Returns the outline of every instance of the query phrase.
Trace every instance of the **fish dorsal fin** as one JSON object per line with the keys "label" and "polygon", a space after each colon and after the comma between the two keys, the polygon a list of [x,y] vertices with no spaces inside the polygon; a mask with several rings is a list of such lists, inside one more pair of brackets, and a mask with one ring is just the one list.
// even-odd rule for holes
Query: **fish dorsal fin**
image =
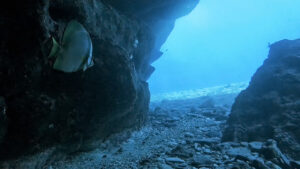
{"label": "fish dorsal fin", "polygon": [[60,45],[59,44],[55,39],[56,38],[52,37],[52,46],[49,56],[48,55],[49,58],[56,57],[56,56],[58,53],[60,49]]}

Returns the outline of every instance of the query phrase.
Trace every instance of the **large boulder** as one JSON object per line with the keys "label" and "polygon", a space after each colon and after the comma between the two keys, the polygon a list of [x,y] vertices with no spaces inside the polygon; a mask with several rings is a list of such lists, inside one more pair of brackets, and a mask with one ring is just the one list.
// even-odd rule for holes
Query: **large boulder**
{"label": "large boulder", "polygon": [[276,140],[281,150],[297,160],[300,160],[300,86],[300,39],[296,40],[283,40],[271,45],[269,55],[262,66],[257,71],[252,78],[248,88],[240,93],[233,106],[229,119],[227,123],[227,127],[223,135],[223,141],[263,141],[272,138]]}
{"label": "large boulder", "polygon": [[[126,12],[131,6],[120,8],[125,1],[77,0],[26,0],[20,1],[12,0],[10,1],[0,2],[0,95],[5,99],[6,107],[5,111],[6,115],[5,120],[0,116],[0,139],[1,143],[0,150],[1,159],[13,157],[17,155],[39,151],[54,145],[59,145],[67,152],[73,152],[92,148],[93,142],[103,139],[113,133],[136,128],[142,125],[147,114],[150,96],[148,86],[146,81],[154,70],[150,65],[152,61],[160,55],[156,34],[163,34],[166,38],[170,32],[152,27],[156,21],[144,19],[142,15]],[[53,69],[53,59],[48,58],[52,45],[52,38],[60,40],[67,25],[71,20],[75,20],[82,24],[90,35],[94,49],[93,53],[95,65],[87,70],[73,73],[64,73]],[[180,9],[179,4],[188,3],[194,4],[195,1],[169,1]],[[169,6],[164,5],[158,8],[166,14],[171,12],[167,10]],[[152,1],[138,7],[151,8]],[[149,19],[151,15],[158,17],[159,13],[153,11],[148,13]],[[178,16],[168,18],[173,24]],[[165,4],[165,1],[158,1],[152,5]],[[188,8],[184,13],[190,12],[192,8]]]}

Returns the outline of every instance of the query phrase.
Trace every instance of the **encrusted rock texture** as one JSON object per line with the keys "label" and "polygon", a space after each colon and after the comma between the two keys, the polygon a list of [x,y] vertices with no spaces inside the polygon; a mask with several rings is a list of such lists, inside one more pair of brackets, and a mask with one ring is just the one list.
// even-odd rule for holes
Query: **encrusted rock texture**
{"label": "encrusted rock texture", "polygon": [[231,114],[227,123],[227,127],[224,132],[223,137],[223,141],[263,141],[271,138],[275,139],[283,152],[298,160],[300,159],[300,91],[300,39],[296,40],[283,40],[270,45],[270,49],[269,56],[253,76],[248,88],[240,93],[235,102],[232,108]]}
{"label": "encrusted rock texture", "polygon": [[[159,49],[164,40],[160,40],[158,37],[165,39],[171,31],[172,27],[165,31],[163,27],[169,27],[168,23],[174,23],[177,18],[191,11],[198,1],[184,1],[178,0],[173,2],[168,0],[155,2],[149,1],[129,1],[127,6],[120,0],[109,1],[93,0],[28,0],[20,1],[12,0],[5,3],[1,1],[0,8],[0,120],[0,159],[13,158],[19,155],[40,151],[50,146],[58,145],[66,152],[84,151],[94,148],[94,142],[105,138],[113,133],[125,130],[138,128],[143,124],[148,111],[150,94],[146,81],[154,70],[150,64],[162,55]],[[49,53],[52,46],[51,37],[60,40],[67,25],[70,20],[76,20],[82,24],[90,34],[94,49],[93,53],[95,65],[84,72],[80,71],[75,73],[65,73],[53,70],[53,60],[48,58]],[[128,4],[139,4],[138,9],[147,14],[147,19],[142,14],[129,12],[132,6]],[[155,19],[163,14],[156,11],[163,11],[165,23]],[[184,9],[177,15],[173,15],[175,9]]]}

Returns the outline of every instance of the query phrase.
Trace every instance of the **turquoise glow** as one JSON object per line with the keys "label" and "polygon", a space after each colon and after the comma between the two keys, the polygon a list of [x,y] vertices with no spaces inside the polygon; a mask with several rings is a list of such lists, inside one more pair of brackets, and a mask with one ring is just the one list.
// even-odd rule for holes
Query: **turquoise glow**
{"label": "turquoise glow", "polygon": [[268,44],[283,39],[295,39],[300,38],[300,0],[228,0],[224,1],[220,0],[201,0],[199,4],[193,12],[187,16],[181,18],[176,21],[175,28],[161,49],[164,55],[152,65],[157,69],[149,80],[151,93],[156,93],[199,88],[234,82],[249,81],[251,77],[262,63],[268,54]]}

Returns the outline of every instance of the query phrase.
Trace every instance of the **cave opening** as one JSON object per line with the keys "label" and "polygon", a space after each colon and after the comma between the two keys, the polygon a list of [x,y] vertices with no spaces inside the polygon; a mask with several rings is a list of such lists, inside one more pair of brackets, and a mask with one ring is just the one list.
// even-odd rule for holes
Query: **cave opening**
{"label": "cave opening", "polygon": [[192,12],[188,15],[178,19],[172,32],[161,49],[163,56],[153,64],[156,69],[149,81],[150,86],[150,90],[154,98],[157,94],[173,92],[207,87],[242,82],[248,83],[258,67],[262,65],[263,61],[267,58],[270,44],[283,39],[295,39],[300,37],[300,20],[299,9],[300,3],[292,0],[284,1],[278,0],[274,1],[272,0],[262,1],[258,0],[248,1],[239,1],[231,0],[227,1],[207,0],[202,0]]}
{"label": "cave opening", "polygon": [[[63,1],[46,0],[42,1],[22,1],[16,5],[15,1],[7,1],[9,6],[3,4],[0,16],[0,103],[0,168],[56,169],[79,168],[127,169],[132,168],[155,169],[189,168],[244,169],[263,168],[267,169],[288,168],[300,169],[300,32],[300,1],[292,0],[256,0],[246,1],[228,0],[223,2],[215,0],[117,0],[67,0]],[[60,70],[55,67],[57,57],[65,61]],[[153,66],[157,68],[150,80],[151,100],[147,80],[154,70]],[[66,72],[65,65],[75,68],[75,72]],[[170,35],[176,21],[176,26]]]}

